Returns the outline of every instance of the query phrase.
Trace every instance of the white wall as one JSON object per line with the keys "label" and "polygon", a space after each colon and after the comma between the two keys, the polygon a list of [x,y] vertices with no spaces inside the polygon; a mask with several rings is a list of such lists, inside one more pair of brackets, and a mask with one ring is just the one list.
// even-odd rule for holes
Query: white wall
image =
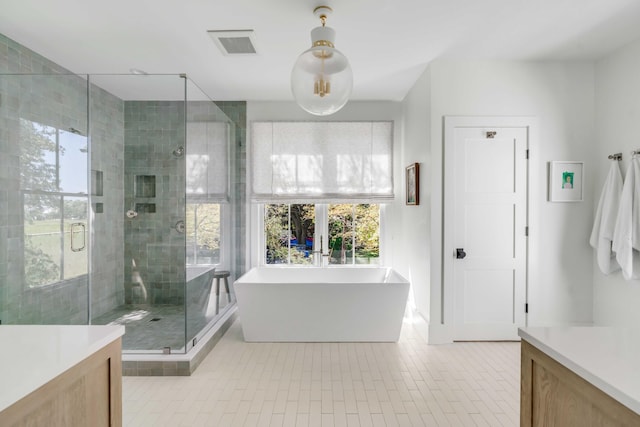
{"label": "white wall", "polygon": [[[594,65],[586,62],[562,62],[544,63],[489,61],[454,61],[438,60],[429,65],[427,72],[427,83],[420,80],[405,102],[405,116],[430,114],[423,119],[432,123],[428,138],[405,139],[404,153],[419,153],[426,139],[432,144],[423,152],[431,165],[430,178],[431,250],[430,293],[430,342],[446,342],[450,334],[452,300],[445,301],[443,311],[442,294],[452,293],[442,287],[442,193],[443,117],[451,115],[462,116],[534,116],[538,118],[538,140],[531,153],[530,168],[530,236],[528,301],[529,305],[528,325],[579,324],[592,322],[592,254],[588,241],[593,215],[593,174],[589,171],[594,163]],[[551,203],[546,201],[547,175],[547,162],[553,160],[585,161],[584,203]],[[414,105],[413,100],[423,92],[430,106]],[[416,297],[424,294],[425,289],[415,289]],[[438,323],[442,316],[444,324]]]}
{"label": "white wall", "polygon": [[[294,102],[247,101],[247,144],[251,139],[251,121],[345,121],[390,120],[394,121],[394,174],[395,202],[385,206],[385,219],[398,217],[401,213],[399,209],[401,203],[404,189],[402,182],[404,168],[400,164],[403,125],[402,118],[402,106],[400,102],[384,101],[350,101],[339,112],[327,117],[314,116],[304,111]],[[402,246],[397,237],[402,235],[397,229],[395,220],[389,220],[386,227],[381,231],[381,242],[386,251],[380,254],[385,264],[393,265],[400,256],[396,248]],[[249,229],[247,235],[247,247],[251,252],[251,267],[259,265],[262,255],[260,245],[260,236],[257,236],[258,225],[257,221],[259,216],[256,208],[247,200],[249,224]],[[248,149],[247,160],[248,169],[247,184],[251,185],[250,174],[251,154]]]}
{"label": "white wall", "polygon": [[[415,84],[403,101],[404,135],[404,143],[402,151],[401,171],[408,165],[414,163],[420,163],[420,183],[419,206],[407,206],[403,203],[399,206],[400,214],[394,219],[398,221],[395,225],[405,238],[398,239],[403,243],[396,251],[404,255],[397,257],[394,267],[402,274],[409,279],[412,285],[411,295],[414,299],[413,303],[416,311],[428,322],[430,321],[430,277],[432,266],[430,262],[431,254],[431,180],[430,175],[433,168],[431,164],[430,125],[430,89],[431,80],[430,69],[427,69]],[[402,176],[402,182],[397,188],[403,197],[406,190],[406,184]]]}
{"label": "white wall", "polygon": [[[631,151],[640,149],[640,41],[637,41],[602,59],[596,65],[596,133],[598,143],[595,152],[597,160],[593,169],[596,181],[595,201],[592,207],[594,211],[609,165],[607,155],[617,152],[623,152],[623,160],[620,165],[624,174],[629,163]],[[640,301],[640,281],[625,281],[619,272],[605,277],[599,270],[597,265],[594,261],[594,323],[598,325],[609,325],[621,327],[631,327],[640,324],[640,311],[637,306]]]}
{"label": "white wall", "polygon": [[[538,138],[531,154],[530,169],[530,226],[529,325],[587,324],[593,321],[593,262],[588,240],[593,218],[594,192],[595,136],[594,64],[587,62],[552,62],[454,61],[438,60],[431,64],[401,104],[392,102],[352,102],[328,120],[395,120],[394,174],[396,201],[387,207],[386,260],[412,281],[416,309],[430,322],[430,342],[445,342],[450,339],[451,309],[442,310],[452,301],[442,301],[442,189],[443,117],[450,115],[465,116],[534,116],[538,118]],[[547,162],[552,160],[585,161],[584,201],[577,203],[547,203]],[[247,102],[247,120],[319,120],[304,112],[292,102]],[[404,206],[404,167],[413,162],[421,163],[420,206]],[[247,247],[256,247],[250,241]]]}

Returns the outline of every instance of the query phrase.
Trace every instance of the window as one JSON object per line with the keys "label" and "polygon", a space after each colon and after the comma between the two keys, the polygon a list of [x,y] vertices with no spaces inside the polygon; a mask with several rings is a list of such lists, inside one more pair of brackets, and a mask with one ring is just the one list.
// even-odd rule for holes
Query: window
{"label": "window", "polygon": [[373,204],[333,204],[328,206],[329,264],[379,264],[380,240],[380,212],[379,205]]}
{"label": "window", "polygon": [[320,251],[328,257],[328,264],[352,265],[359,264],[379,264],[380,242],[380,207],[376,204],[266,204],[264,208],[264,230],[265,254],[264,263],[270,264],[310,265],[319,262],[318,258],[314,258],[314,251]]}
{"label": "window", "polygon": [[222,206],[220,203],[196,203],[188,202],[186,206],[186,225],[187,265],[207,264],[214,265],[220,264],[222,259],[221,250],[222,232],[221,234]]}
{"label": "window", "polygon": [[313,256],[315,229],[315,206],[311,204],[270,204],[265,206],[264,224],[266,248],[266,255],[265,264],[312,264]]}
{"label": "window", "polygon": [[87,229],[88,196],[87,191],[87,138],[74,129],[65,130],[21,119],[20,138],[20,173],[23,202],[24,228],[24,263],[25,283],[30,287],[37,287],[55,283],[84,275],[88,273],[87,240],[88,236]]}
{"label": "window", "polygon": [[321,264],[318,255],[322,253],[322,264],[380,264],[380,227],[382,222],[380,204],[394,200],[393,183],[393,121],[332,122],[252,122],[251,127],[251,191],[251,201],[258,206],[255,227],[261,231],[264,244],[260,247],[261,253],[254,252],[257,259],[266,264]]}
{"label": "window", "polygon": [[230,139],[230,126],[227,122],[205,121],[189,121],[187,125],[186,180],[187,197],[186,206],[186,252],[188,265],[219,265],[225,263],[225,250],[228,250],[230,240],[223,231],[229,229],[229,181],[228,176],[229,166],[228,143]]}

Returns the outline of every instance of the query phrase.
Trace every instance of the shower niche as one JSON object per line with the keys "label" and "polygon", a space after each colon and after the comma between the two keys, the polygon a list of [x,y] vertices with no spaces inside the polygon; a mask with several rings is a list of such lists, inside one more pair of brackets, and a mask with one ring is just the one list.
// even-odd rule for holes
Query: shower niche
{"label": "shower niche", "polygon": [[135,175],[135,196],[139,198],[154,198],[156,195],[156,179],[155,175]]}
{"label": "shower niche", "polygon": [[136,199],[135,206],[135,211],[140,214],[145,213],[156,213],[156,204],[150,201],[140,201],[140,199],[152,199],[156,197],[156,179],[155,175],[135,175],[135,179],[134,194]]}

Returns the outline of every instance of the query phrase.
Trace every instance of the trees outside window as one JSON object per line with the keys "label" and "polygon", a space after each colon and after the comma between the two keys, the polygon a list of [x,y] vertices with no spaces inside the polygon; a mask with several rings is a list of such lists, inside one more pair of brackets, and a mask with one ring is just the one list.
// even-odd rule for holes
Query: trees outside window
{"label": "trees outside window", "polygon": [[[330,264],[378,264],[380,248],[380,212],[379,205],[369,204],[265,204],[264,221],[265,245],[265,264],[313,264],[313,250],[320,250],[320,241],[313,242],[321,236],[330,236],[325,244]],[[327,224],[327,230],[317,229],[317,224]]]}
{"label": "trees outside window", "polygon": [[212,203],[204,202],[200,203],[187,201],[186,208],[186,229],[187,265],[215,265],[220,264],[222,259],[221,250],[222,238],[221,227],[222,207],[220,203]]}
{"label": "trees outside window", "polygon": [[329,264],[379,264],[379,226],[380,222],[379,205],[371,204],[333,204],[328,207],[329,247]]}
{"label": "trees outside window", "polygon": [[23,200],[24,236],[24,264],[25,284],[29,287],[37,287],[55,283],[87,274],[88,262],[86,246],[88,237],[87,223],[88,217],[87,172],[87,138],[74,129],[70,131],[38,123],[25,119],[20,119],[20,184]]}
{"label": "trees outside window", "polygon": [[266,248],[266,264],[312,264],[313,239],[315,232],[315,204],[270,204],[265,206],[265,219],[264,224]]}

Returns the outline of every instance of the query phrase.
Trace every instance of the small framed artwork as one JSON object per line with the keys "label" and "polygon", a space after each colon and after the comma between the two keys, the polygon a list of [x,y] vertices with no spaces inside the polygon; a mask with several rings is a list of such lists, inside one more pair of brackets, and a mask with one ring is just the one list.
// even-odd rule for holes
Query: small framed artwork
{"label": "small framed artwork", "polygon": [[551,161],[549,166],[548,195],[548,200],[552,202],[577,202],[583,200],[583,175],[584,163],[575,161]]}
{"label": "small framed artwork", "polygon": [[419,205],[419,163],[414,163],[406,167],[406,205]]}

